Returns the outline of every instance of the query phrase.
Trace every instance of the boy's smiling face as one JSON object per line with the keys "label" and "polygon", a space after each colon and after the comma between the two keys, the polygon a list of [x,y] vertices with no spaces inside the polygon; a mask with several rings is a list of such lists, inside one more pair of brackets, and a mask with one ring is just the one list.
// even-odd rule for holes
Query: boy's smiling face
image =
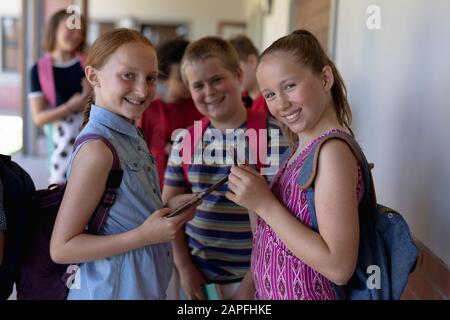
{"label": "boy's smiling face", "polygon": [[242,106],[240,87],[241,79],[241,71],[235,74],[224,67],[222,62],[218,58],[212,57],[203,60],[190,63],[185,66],[185,78],[188,84],[192,98],[199,112],[211,119],[218,122],[224,121],[228,121]]}

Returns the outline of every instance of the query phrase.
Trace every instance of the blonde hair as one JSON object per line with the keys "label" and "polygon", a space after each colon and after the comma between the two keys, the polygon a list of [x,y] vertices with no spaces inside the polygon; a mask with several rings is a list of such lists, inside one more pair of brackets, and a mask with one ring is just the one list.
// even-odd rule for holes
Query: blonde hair
{"label": "blonde hair", "polygon": [[[353,135],[351,128],[352,115],[349,103],[347,97],[347,91],[345,85],[341,76],[335,65],[327,55],[317,39],[313,34],[306,30],[296,30],[290,34],[279,39],[266,49],[261,55],[261,59],[267,55],[281,52],[290,54],[299,63],[309,68],[316,74],[320,74],[325,66],[330,66],[332,70],[334,78],[334,83],[331,89],[332,100],[339,124],[348,129]],[[291,147],[295,145],[298,140],[298,136],[287,127],[286,125],[282,124],[282,128],[288,140]]]}
{"label": "blonde hair", "polygon": [[186,78],[185,70],[188,65],[196,62],[203,61],[209,58],[218,58],[222,63],[225,68],[234,74],[237,75],[240,69],[239,61],[239,57],[233,46],[228,42],[218,37],[205,37],[190,44],[187,48],[181,63],[181,70],[183,81],[188,86],[188,82]]}
{"label": "blonde hair", "polygon": [[[141,43],[147,45],[154,50],[156,49],[151,42],[144,36],[140,33],[134,30],[123,28],[118,28],[105,33],[95,41],[89,51],[86,64],[87,66],[91,66],[96,69],[100,69],[105,65],[112,54],[123,45],[130,43]],[[92,93],[86,106],[83,113],[84,117],[83,124],[83,128],[89,120],[91,105],[95,100],[94,92]]]}

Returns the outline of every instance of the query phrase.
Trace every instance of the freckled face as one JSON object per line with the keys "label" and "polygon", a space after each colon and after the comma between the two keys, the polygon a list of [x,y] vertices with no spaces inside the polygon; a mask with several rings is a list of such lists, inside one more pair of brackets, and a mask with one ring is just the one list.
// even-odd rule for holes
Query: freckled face
{"label": "freckled face", "polygon": [[241,74],[240,70],[237,75],[225,68],[222,63],[218,58],[212,57],[204,60],[191,63],[185,67],[185,77],[188,83],[190,92],[193,100],[199,112],[213,120],[218,121],[225,121],[233,116],[242,106],[240,86],[241,82]]}
{"label": "freckled face", "polygon": [[293,132],[298,134],[310,130],[315,127],[329,109],[327,106],[329,92],[324,88],[323,81],[320,75],[315,74],[311,70],[295,60],[291,55],[282,53],[273,53],[264,57],[257,70],[257,79],[262,93],[266,100],[269,109],[273,116],[283,123],[287,125]]}
{"label": "freckled face", "polygon": [[118,48],[110,57],[106,64],[99,70],[95,71],[98,83],[94,85],[96,100],[96,104],[106,108],[132,121],[139,119],[149,104],[154,98],[156,93],[156,83],[158,71],[157,59],[156,54],[154,49],[148,45],[137,42],[126,44]]}

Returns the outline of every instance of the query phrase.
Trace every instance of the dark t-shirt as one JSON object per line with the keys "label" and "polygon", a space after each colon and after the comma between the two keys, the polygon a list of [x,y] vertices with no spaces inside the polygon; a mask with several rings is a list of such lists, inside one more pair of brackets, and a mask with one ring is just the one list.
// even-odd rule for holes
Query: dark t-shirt
{"label": "dark t-shirt", "polygon": [[[56,104],[57,106],[62,104],[69,100],[75,93],[81,93],[82,91],[81,81],[84,76],[84,72],[78,60],[73,60],[64,64],[57,64],[53,66],[53,72],[55,84],[56,98]],[[35,94],[40,92],[43,93],[39,80],[37,68],[37,64],[35,64],[31,70],[30,85],[30,93]]]}

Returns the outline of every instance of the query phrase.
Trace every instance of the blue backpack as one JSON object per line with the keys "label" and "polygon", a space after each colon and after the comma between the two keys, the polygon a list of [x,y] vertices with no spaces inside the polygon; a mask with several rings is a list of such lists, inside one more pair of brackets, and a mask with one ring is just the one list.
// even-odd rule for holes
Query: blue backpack
{"label": "blue backpack", "polygon": [[407,284],[409,275],[414,269],[419,252],[412,238],[408,225],[402,216],[394,210],[381,205],[377,204],[371,168],[358,144],[353,137],[347,134],[337,132],[324,137],[315,144],[304,162],[297,181],[300,188],[306,190],[308,207],[311,215],[312,230],[319,232],[314,201],[314,182],[317,172],[317,162],[320,150],[324,143],[332,139],[339,139],[347,143],[355,155],[362,170],[365,185],[364,194],[359,205],[359,221],[360,235],[358,257],[355,271],[348,283],[343,286],[334,285],[335,293],[339,299],[356,300],[399,300]]}

